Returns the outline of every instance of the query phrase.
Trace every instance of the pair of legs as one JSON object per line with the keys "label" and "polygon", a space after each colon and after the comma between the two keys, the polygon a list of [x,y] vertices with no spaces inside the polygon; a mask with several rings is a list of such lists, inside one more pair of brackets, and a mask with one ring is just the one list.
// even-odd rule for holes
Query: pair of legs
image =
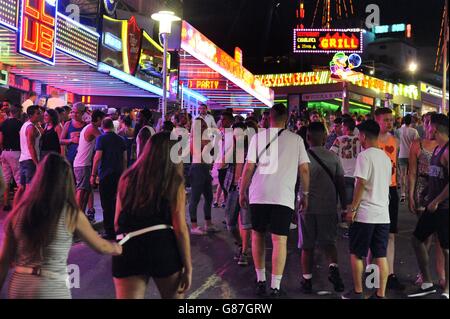
{"label": "pair of legs", "polygon": [[444,293],[449,294],[449,232],[448,222],[449,224],[448,208],[440,209],[432,213],[424,213],[420,218],[415,229],[412,242],[416,255],[419,267],[422,274],[424,283],[433,283],[429,265],[429,250],[427,246],[427,241],[433,234],[437,234],[442,249],[442,253],[444,257],[445,271],[445,282]]}
{"label": "pair of legs", "polygon": [[[376,277],[380,278],[376,281],[377,292],[378,297],[385,297],[386,287],[388,276],[388,265],[387,258],[384,257],[380,258],[374,258],[374,261],[378,268],[378,274]],[[362,277],[364,270],[364,266],[363,259],[359,257],[354,254],[351,254],[351,259],[352,275],[354,286],[354,291],[357,293],[363,293],[363,288]]]}
{"label": "pair of legs", "polygon": [[[116,299],[144,299],[150,277],[146,276],[130,276],[132,277],[120,278],[113,278],[114,282],[116,294]],[[153,278],[154,281],[160,293],[162,299],[180,299],[184,298],[184,294],[178,293],[178,289],[180,281],[181,272],[178,272],[168,277],[162,278]]]}
{"label": "pair of legs", "polygon": [[[412,242],[416,255],[418,263],[421,273],[423,277],[423,283],[431,283],[433,282],[429,265],[430,261],[429,259],[429,255],[426,243],[421,241],[414,236],[413,237]],[[444,258],[445,272],[445,280],[444,293],[449,293],[449,249],[442,249],[442,254]]]}
{"label": "pair of legs", "polygon": [[[287,250],[287,236],[283,236],[272,234],[271,235],[273,247],[272,258],[272,275],[280,276],[283,275],[286,260]],[[265,233],[261,233],[257,231],[253,230],[252,233],[252,254],[256,270],[257,269],[265,269]]]}
{"label": "pair of legs", "polygon": [[120,177],[120,173],[113,173],[103,177],[100,181],[99,185],[99,189],[101,204],[103,210],[103,214],[104,226],[106,236],[112,239],[115,238],[114,220],[115,216],[115,211],[117,190]]}
{"label": "pair of legs", "polygon": [[19,165],[20,151],[10,151],[4,150],[1,155],[0,159],[4,177],[5,185],[3,204],[4,207],[10,206],[9,198],[10,188],[11,181],[14,179],[16,185],[20,186],[20,170]]}
{"label": "pair of legs", "polygon": [[91,190],[89,191],[82,189],[78,190],[77,189],[76,196],[77,202],[83,212],[86,210],[86,207],[90,210],[94,208],[94,194]]}
{"label": "pair of legs", "polygon": [[406,194],[408,194],[407,187],[408,166],[408,159],[401,158],[400,160],[399,158],[399,162],[398,169],[399,167],[400,186],[401,196],[403,200],[406,198]]}
{"label": "pair of legs", "polygon": [[[315,248],[310,248],[306,249],[304,248],[302,249],[301,260],[302,270],[303,274],[312,274]],[[330,245],[325,245],[321,247],[328,260],[329,264],[338,264],[338,260],[337,249],[335,245],[334,245],[328,244]]]}
{"label": "pair of legs", "polygon": [[208,165],[204,164],[192,164],[190,169],[191,189],[191,195],[189,203],[189,213],[190,215],[192,228],[198,228],[197,219],[197,208],[200,200],[202,194],[204,198],[204,211],[205,221],[207,226],[212,226],[211,215],[211,210],[213,197],[212,186],[212,178],[210,174]]}

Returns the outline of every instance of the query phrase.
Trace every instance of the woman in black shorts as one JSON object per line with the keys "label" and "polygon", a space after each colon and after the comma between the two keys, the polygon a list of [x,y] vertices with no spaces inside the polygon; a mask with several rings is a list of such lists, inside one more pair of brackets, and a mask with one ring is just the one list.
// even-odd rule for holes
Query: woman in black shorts
{"label": "woman in black shorts", "polygon": [[116,293],[116,297],[120,299],[144,299],[149,278],[153,278],[162,298],[184,298],[184,292],[190,288],[192,273],[192,267],[190,249],[189,233],[185,218],[185,194],[182,162],[175,165],[170,156],[170,151],[177,141],[170,140],[170,133],[163,132],[154,135],[146,145],[137,162],[127,171],[122,176],[119,183],[115,222],[116,232],[123,235],[151,227],[152,230],[141,235],[133,237],[123,244],[123,255],[118,258],[113,258],[113,274]]}

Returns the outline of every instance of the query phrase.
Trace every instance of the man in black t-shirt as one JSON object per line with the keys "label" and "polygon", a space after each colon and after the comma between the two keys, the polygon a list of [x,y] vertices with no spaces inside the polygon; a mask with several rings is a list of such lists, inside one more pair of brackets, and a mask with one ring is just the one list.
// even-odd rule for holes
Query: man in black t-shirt
{"label": "man in black t-shirt", "polygon": [[13,178],[18,186],[20,182],[20,177],[19,160],[21,152],[20,145],[20,137],[19,133],[23,124],[20,120],[21,114],[22,112],[20,108],[13,106],[10,110],[10,117],[3,122],[0,127],[0,148],[2,149],[2,153],[0,159],[6,185],[5,189],[3,202],[5,212],[11,209],[9,202],[9,188]]}
{"label": "man in black t-shirt", "polygon": [[99,178],[99,189],[101,204],[103,211],[105,233],[102,237],[108,240],[115,240],[114,222],[116,201],[117,189],[120,177],[122,173],[127,167],[127,151],[125,141],[114,132],[114,125],[111,118],[105,118],[102,123],[102,127],[104,134],[98,137],[96,141],[94,161],[90,180],[92,185],[95,185],[97,174]]}

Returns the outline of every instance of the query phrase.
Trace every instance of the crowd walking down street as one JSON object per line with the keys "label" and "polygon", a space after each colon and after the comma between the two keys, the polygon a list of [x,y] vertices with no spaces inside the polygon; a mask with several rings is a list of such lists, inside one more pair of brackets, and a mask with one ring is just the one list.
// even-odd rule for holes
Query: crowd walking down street
{"label": "crowd walking down street", "polygon": [[[24,122],[21,107],[12,106],[7,109],[8,117],[0,126],[1,168],[0,187],[4,194],[0,214],[0,296],[7,298],[117,298],[121,299],[164,298],[335,298],[341,299],[430,298],[448,299],[448,222],[449,124],[447,115],[432,113],[424,114],[422,138],[414,127],[418,121],[417,116],[404,116],[402,127],[395,129],[393,110],[381,107],[357,125],[353,114],[335,112],[330,119],[315,110],[292,118],[284,104],[276,104],[259,118],[257,114],[248,114],[245,119],[225,110],[216,118],[209,113],[207,105],[202,104],[197,119],[181,111],[166,116],[155,129],[151,113],[143,109],[137,118],[119,115],[117,110],[91,110],[82,103],[75,103],[67,120],[56,110],[28,105]],[[74,277],[67,270],[74,265],[78,268],[78,286],[73,284]]]}

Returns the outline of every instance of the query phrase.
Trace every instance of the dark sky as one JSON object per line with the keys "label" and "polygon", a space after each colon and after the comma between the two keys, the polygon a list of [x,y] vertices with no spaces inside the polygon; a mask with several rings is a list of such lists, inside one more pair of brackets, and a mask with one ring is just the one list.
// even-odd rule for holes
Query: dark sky
{"label": "dark sky", "polygon": [[[292,29],[296,23],[295,12],[298,0],[184,0],[184,18],[222,48],[230,53],[234,52],[234,47],[238,46],[244,50],[244,57],[282,56],[292,52]],[[365,10],[367,4],[379,4],[381,24],[412,23],[415,44],[420,47],[425,46],[437,46],[444,0],[353,0],[356,15],[361,21],[365,21],[367,14]],[[306,22],[305,27],[310,27],[317,0],[305,0],[306,12]],[[316,18],[315,27],[319,27],[320,21]]]}

